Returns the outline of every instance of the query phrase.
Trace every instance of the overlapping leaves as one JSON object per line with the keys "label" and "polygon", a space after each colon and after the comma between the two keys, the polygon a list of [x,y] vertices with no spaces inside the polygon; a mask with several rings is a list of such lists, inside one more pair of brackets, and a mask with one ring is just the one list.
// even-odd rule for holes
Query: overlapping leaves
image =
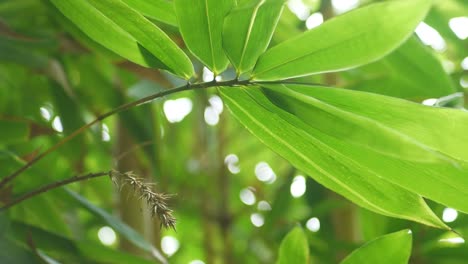
{"label": "overlapping leaves", "polygon": [[[270,0],[245,1],[175,0],[174,5],[181,34],[188,49],[207,67],[217,75],[224,71],[230,60],[238,75],[251,71],[251,78],[259,85],[235,89],[219,89],[235,116],[255,135],[298,168],[306,172],[324,185],[366,208],[385,215],[413,220],[442,228],[447,228],[427,206],[422,197],[426,197],[468,213],[468,207],[461,198],[468,196],[468,153],[467,114],[459,111],[430,108],[388,97],[346,90],[296,85],[273,85],[258,81],[275,81],[308,75],[354,68],[380,59],[395,50],[410,37],[414,29],[427,13],[431,5],[429,0],[391,1],[370,5],[332,19],[317,27],[266,51],[284,3],[280,1]],[[141,64],[151,66],[146,50],[156,58],[155,65],[187,78],[192,75],[191,66],[182,52],[161,31],[142,16],[119,0],[80,2],[51,0],[64,14],[93,39],[119,54]],[[399,55],[425,58],[415,39],[411,39],[405,47],[387,59],[395,65],[400,63]],[[428,72],[418,72],[418,78],[405,78],[397,71],[399,81],[416,90]],[[447,77],[437,79],[442,86],[437,94],[453,90]],[[97,34],[101,25],[112,29],[112,34],[104,39]],[[142,12],[142,1],[125,1]],[[427,61],[442,75],[441,67],[432,58]],[[84,11],[82,15],[72,12],[73,7]],[[86,19],[100,25],[94,29]],[[415,46],[420,53],[408,54]],[[461,141],[455,143],[453,136]]]}
{"label": "overlapping leaves", "polygon": [[[457,198],[466,195],[462,186],[453,187],[453,181],[468,186],[460,176],[467,170],[453,165],[451,160],[434,150],[428,150],[427,155],[434,157],[428,161],[413,157],[414,153],[402,153],[406,148],[410,139],[408,135],[399,136],[393,131],[384,132],[380,127],[385,127],[385,123],[375,118],[371,122],[376,122],[376,126],[367,126],[371,121],[370,117],[366,117],[332,105],[333,100],[316,99],[290,87],[282,86],[269,88],[251,87],[235,89],[220,89],[227,105],[238,119],[265,144],[288,160],[296,167],[310,175],[323,185],[341,194],[356,203],[370,210],[389,216],[403,218],[442,228],[447,228],[432,212],[419,194],[423,193],[427,197],[467,210],[466,205]],[[403,109],[413,106],[426,111],[426,107],[396,99],[383,97],[391,103],[396,104]],[[364,133],[355,142],[349,140],[338,130],[335,134],[333,128]],[[349,122],[334,126],[336,119],[345,110],[349,115]],[[314,87],[300,87],[323,92],[344,92],[344,90]],[[350,91],[354,97],[348,103],[358,105],[363,93]],[[468,118],[466,113],[450,110],[462,120]],[[363,118],[370,122],[365,125],[354,125],[353,117],[357,118],[358,124]],[[452,193],[448,195],[442,195],[440,191],[441,186],[449,188]],[[443,169],[458,174],[439,176],[433,173],[440,173]],[[378,99],[383,96],[369,94],[365,94]],[[373,149],[374,142],[379,146],[379,150]],[[394,134],[388,138],[383,133]],[[369,106],[369,112],[377,113]],[[388,113],[396,108],[387,108]],[[417,117],[419,113],[415,112],[413,117]],[[432,130],[429,124],[426,130]]]}
{"label": "overlapping leaves", "polygon": [[122,1],[118,0],[88,1],[60,0],[50,0],[60,12],[70,20],[93,40],[112,51],[129,60],[144,66],[164,69],[184,78],[190,78],[193,74],[193,68],[190,61],[183,51],[160,29],[139,13],[132,9]]}

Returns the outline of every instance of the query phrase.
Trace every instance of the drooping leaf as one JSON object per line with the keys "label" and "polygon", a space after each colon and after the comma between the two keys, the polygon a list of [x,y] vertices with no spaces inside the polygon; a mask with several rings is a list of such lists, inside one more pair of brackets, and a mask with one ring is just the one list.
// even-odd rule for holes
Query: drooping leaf
{"label": "drooping leaf", "polygon": [[213,72],[217,75],[226,69],[228,64],[228,60],[224,52],[222,45],[222,31],[224,18],[233,6],[234,0],[175,0],[174,2],[180,30],[185,43],[190,51],[204,64]]}
{"label": "drooping leaf", "polygon": [[224,21],[223,36],[223,45],[227,55],[239,74],[252,70],[259,56],[267,49],[284,5],[284,1],[280,0],[255,0],[237,7],[231,11]]}
{"label": "drooping leaf", "polygon": [[77,26],[75,23],[66,16],[50,1],[44,1],[40,3],[42,3],[48,8],[49,12],[49,16],[60,24],[62,28],[82,45],[96,54],[103,55],[108,59],[112,61],[118,60],[125,56],[119,55],[114,51],[115,50],[108,47],[107,48],[102,44],[91,37]]}
{"label": "drooping leaf", "polygon": [[68,261],[63,263],[90,263],[91,261],[95,261],[99,263],[117,263],[121,264],[128,263],[143,264],[154,263],[154,261],[147,260],[103,245],[95,241],[83,240],[79,241],[75,241],[61,234],[53,233],[35,226],[19,222],[15,222],[11,225],[16,237],[26,237],[26,234],[29,234],[38,248],[38,251],[51,252],[50,255],[55,254],[60,257],[61,260],[66,260]]}
{"label": "drooping leaf", "polygon": [[436,98],[455,93],[456,91],[449,76],[445,71],[440,61],[434,56],[430,50],[426,47],[415,37],[411,37],[408,41],[385,58],[375,63],[364,67],[364,72],[368,68],[379,66],[379,71],[370,73],[370,78],[363,78],[363,80],[356,83],[350,87],[356,90],[367,91],[396,97],[413,99]]}
{"label": "drooping leaf", "polygon": [[277,264],[300,263],[309,263],[309,248],[307,238],[304,233],[303,229],[300,227],[296,227],[288,233],[282,241],[279,250]]}
{"label": "drooping leaf", "polygon": [[47,58],[44,54],[40,54],[37,50],[37,43],[40,41],[29,42],[22,40],[15,39],[3,36],[0,36],[0,61],[12,62],[33,68],[39,68],[45,66],[47,63]]}
{"label": "drooping leaf", "polygon": [[[335,133],[321,130],[324,121],[305,112],[295,112],[303,122],[298,124],[319,140],[331,146],[335,150],[376,174],[382,178],[413,192],[464,212],[468,212],[468,204],[459,198],[468,196],[468,168],[466,148],[467,139],[468,113],[458,110],[429,107],[394,98],[373,94],[340,89],[288,85],[275,90],[282,94],[276,96],[286,98],[285,93],[289,88],[300,94],[321,102],[329,106],[357,117],[367,119],[382,127],[387,127],[411,141],[422,146],[438,158],[425,160],[405,160],[403,156],[388,155],[387,151],[375,151],[370,147],[360,146],[339,138],[340,132]],[[375,142],[387,140],[380,134],[375,134]],[[409,146],[403,142],[396,143],[402,150]],[[292,116],[294,111],[290,108],[285,110]],[[457,137],[460,141],[453,142],[452,137]],[[292,100],[296,103],[303,104],[299,101]],[[368,129],[373,130],[369,127],[361,129]]]}
{"label": "drooping leaf", "polygon": [[369,242],[352,253],[345,259],[340,264],[355,264],[368,263],[391,264],[407,264],[411,255],[412,239],[411,230],[403,230],[401,231],[382,236]]}
{"label": "drooping leaf", "polygon": [[173,26],[177,26],[177,19],[175,13],[173,2],[166,0],[153,0],[149,1],[145,0],[123,0],[127,5],[140,12],[144,15],[148,17],[162,22]]}
{"label": "drooping leaf", "polygon": [[193,68],[189,59],[177,45],[160,29],[140,14],[119,0],[87,1],[57,0],[50,0],[59,10],[79,28],[91,38],[95,41],[123,57],[143,66],[161,68],[187,79],[193,75]]}
{"label": "drooping leaf", "polygon": [[[321,184],[344,196],[359,205],[372,211],[389,216],[407,219],[442,228],[447,228],[433,213],[420,196],[401,187],[380,174],[386,171],[385,160],[378,163],[383,168],[376,172],[375,168],[369,169],[365,159],[346,154],[343,149],[368,149],[343,140],[341,136],[335,137],[332,130],[327,132],[320,129],[331,115],[325,112],[313,111],[314,106],[309,105],[310,110],[302,116],[297,116],[283,109],[277,105],[283,94],[274,95],[272,90],[268,90],[268,96],[258,86],[234,89],[220,89],[227,105],[240,122],[264,143],[286,159],[294,166],[312,177]],[[302,119],[307,113],[312,117],[317,116],[316,122]],[[395,177],[407,177],[405,169],[401,169]],[[384,157],[391,160],[397,159],[380,153],[377,159]],[[376,150],[361,155],[365,158],[369,155],[377,155]],[[412,164],[411,162],[398,160],[401,164]],[[376,135],[374,140],[378,141],[380,135]],[[298,99],[294,103],[303,104]],[[433,189],[441,185],[434,184]],[[464,195],[458,190],[457,195]],[[316,87],[307,87],[311,89],[316,89]],[[280,89],[288,89],[286,86]]]}
{"label": "drooping leaf", "polygon": [[[17,242],[12,234],[11,229],[12,224],[7,213],[5,212],[0,212],[0,235],[2,239],[0,239],[0,263],[38,263],[37,259],[31,252],[24,248]],[[27,238],[24,235],[23,239]]]}
{"label": "drooping leaf", "polygon": [[78,194],[72,191],[67,190],[68,194],[77,201],[85,208],[95,215],[101,218],[111,227],[118,233],[124,237],[133,244],[138,247],[152,254],[157,258],[161,257],[162,255],[153,245],[145,240],[143,236],[117,218],[108,213],[104,210],[96,206],[91,203],[86,199]]}
{"label": "drooping leaf", "polygon": [[388,54],[406,40],[420,21],[424,18],[431,4],[429,0],[404,1],[400,0],[374,4],[347,13],[329,20],[320,26],[282,43],[265,52],[260,58],[253,71],[253,79],[258,80],[274,80],[305,76],[310,74],[344,70],[372,62]]}
{"label": "drooping leaf", "polygon": [[40,263],[38,259],[34,256],[35,255],[17,243],[17,242],[10,238],[6,237],[2,237],[0,240],[0,262],[3,263]]}
{"label": "drooping leaf", "polygon": [[[407,136],[442,154],[452,157],[457,160],[468,161],[468,134],[465,132],[468,131],[468,113],[464,111],[444,108],[439,108],[426,106],[399,99],[389,97],[370,93],[353,91],[344,89],[338,89],[319,87],[314,87],[299,85],[287,85],[288,88],[307,96],[312,97],[324,102],[330,106],[335,107],[353,115],[370,119],[385,126],[393,129],[397,132]],[[454,136],[458,141],[452,140]],[[276,88],[277,92],[282,90]]]}

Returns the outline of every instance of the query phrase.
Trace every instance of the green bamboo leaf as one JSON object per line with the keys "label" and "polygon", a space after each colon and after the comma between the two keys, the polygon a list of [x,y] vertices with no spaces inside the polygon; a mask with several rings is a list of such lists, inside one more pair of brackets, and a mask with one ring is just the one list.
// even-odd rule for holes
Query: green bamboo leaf
{"label": "green bamboo leaf", "polygon": [[[456,161],[451,157],[446,155],[425,145],[390,126],[377,122],[371,118],[360,116],[329,104],[325,101],[318,100],[312,96],[305,94],[307,91],[307,86],[281,85],[266,85],[265,87],[275,90],[274,94],[267,89],[265,92],[276,105],[291,114],[296,116],[307,124],[314,124],[315,128],[326,135],[331,135],[335,138],[348,144],[371,150],[391,157],[409,161],[428,162],[433,162],[441,160]],[[305,88],[304,92],[301,88]]]}
{"label": "green bamboo leaf", "polygon": [[149,1],[145,0],[123,0],[127,5],[145,15],[145,16],[159,21],[173,26],[177,26],[177,19],[175,13],[173,2],[166,0],[153,0]]}
{"label": "green bamboo leaf", "polygon": [[310,74],[344,70],[372,62],[388,54],[406,40],[420,21],[424,18],[431,4],[431,0],[420,0],[408,1],[400,0],[374,4],[347,13],[330,20],[320,26],[282,43],[265,52],[260,58],[253,72],[253,78],[257,80],[274,80],[305,76]]}
{"label": "green bamboo leaf", "polygon": [[18,39],[14,39],[9,37],[0,36],[0,61],[7,62],[11,62],[30,67],[34,69],[41,68],[47,65],[48,59],[46,55],[39,53],[38,46],[38,41],[26,41]]}
{"label": "green bamboo leaf", "polygon": [[223,45],[227,55],[239,74],[252,70],[259,56],[267,49],[283,8],[284,1],[280,0],[256,0],[236,7],[225,19],[223,31]]}
{"label": "green bamboo leaf", "polygon": [[225,70],[228,64],[228,60],[224,52],[222,45],[222,30],[224,18],[234,5],[234,0],[175,0],[174,2],[180,30],[183,38],[189,50],[204,64],[213,72],[217,75]]}
{"label": "green bamboo leaf", "polygon": [[[240,122],[264,143],[291,163],[295,167],[305,172],[326,187],[342,195],[357,204],[372,211],[388,216],[406,219],[441,228],[448,228],[434,214],[419,195],[403,188],[376,172],[368,168],[366,162],[361,160],[357,161],[356,157],[343,153],[343,149],[368,149],[326,134],[320,130],[323,118],[315,122],[305,121],[276,105],[278,98],[285,97],[282,93],[272,99],[272,89],[267,97],[261,88],[249,87],[236,89],[220,89],[227,105]],[[399,178],[408,176],[404,169],[399,169]],[[384,160],[380,160],[381,171],[386,169]],[[319,112],[311,112],[312,116],[324,114]],[[379,154],[383,157],[392,160],[388,155]],[[407,161],[399,161],[404,164],[411,164]],[[368,151],[377,156],[378,152]],[[432,188],[437,187],[435,183]]]}
{"label": "green bamboo leaf", "polygon": [[[369,119],[380,126],[388,127],[414,141],[425,146],[432,153],[440,154],[447,158],[424,160],[420,161],[416,160],[408,161],[401,157],[392,156],[382,151],[378,152],[368,148],[360,146],[339,138],[336,134],[319,131],[323,123],[314,122],[312,115],[307,117],[305,112],[299,114],[302,121],[301,125],[319,140],[329,145],[336,151],[360,164],[381,177],[391,182],[415,193],[467,213],[468,205],[462,197],[468,197],[468,155],[466,151],[468,140],[468,121],[468,113],[458,110],[429,107],[394,98],[373,94],[348,90],[294,85],[288,85],[287,89],[291,89],[298,93],[318,100],[357,117]],[[286,87],[274,90],[279,92],[278,97],[285,97],[283,91]],[[407,148],[406,144],[393,142],[401,148]],[[376,135],[376,140],[386,140],[380,135]],[[454,137],[458,139],[455,143],[451,141]]]}
{"label": "green bamboo leaf", "polygon": [[[468,147],[468,112],[452,109],[431,107],[395,98],[369,93],[342,89],[338,89],[319,87],[313,87],[301,85],[287,85],[287,88],[303,95],[322,101],[331,106],[356,116],[369,119],[384,126],[392,128],[397,132],[407,136],[420,143],[442,154],[468,163],[468,153],[466,150]],[[281,91],[281,88],[275,87],[275,91]],[[457,138],[456,142],[452,138]]]}
{"label": "green bamboo leaf", "polygon": [[281,243],[278,256],[277,264],[302,263],[309,263],[309,248],[307,238],[304,233],[303,229],[300,227],[296,227],[288,233],[285,237]]}
{"label": "green bamboo leaf", "polygon": [[341,262],[341,264],[360,264],[364,263],[393,264],[407,264],[411,255],[412,239],[411,230],[403,230],[401,231],[382,236],[369,242],[360,248],[356,250]]}
{"label": "green bamboo leaf", "polygon": [[366,91],[397,97],[416,99],[433,98],[437,98],[455,93],[456,91],[450,77],[445,71],[439,59],[436,58],[432,52],[415,37],[411,37],[408,41],[385,58],[373,64],[363,67],[364,72],[369,72],[369,69],[379,68],[378,72],[372,71],[370,74],[378,77],[370,78],[366,78],[362,81],[355,84],[350,88],[357,90]]}
{"label": "green bamboo leaf", "polygon": [[193,75],[193,68],[189,59],[177,45],[160,29],[140,14],[119,0],[88,1],[58,0],[50,0],[57,8],[61,12],[93,40],[123,57],[143,66],[161,68],[187,79]]}

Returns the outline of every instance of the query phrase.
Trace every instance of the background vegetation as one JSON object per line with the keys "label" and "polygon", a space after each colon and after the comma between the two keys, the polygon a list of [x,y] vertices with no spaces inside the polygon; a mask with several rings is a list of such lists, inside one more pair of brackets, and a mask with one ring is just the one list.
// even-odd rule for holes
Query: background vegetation
{"label": "background vegetation", "polygon": [[[0,189],[0,202],[3,206],[44,185],[80,175],[97,177],[57,188],[0,211],[0,263],[192,263],[337,263],[368,241],[379,238],[343,262],[348,263],[386,259],[391,263],[406,263],[412,246],[410,263],[467,263],[468,249],[461,236],[468,234],[468,217],[445,205],[450,203],[466,209],[466,188],[459,184],[461,196],[441,186],[433,191],[442,204],[426,200],[434,213],[458,233],[423,225],[423,217],[415,222],[384,216],[355,205],[314,180],[314,175],[300,170],[262,143],[277,151],[269,140],[255,137],[227,109],[225,101],[241,95],[211,88],[180,92],[111,116],[56,149]],[[252,61],[239,61],[223,72],[229,59],[236,61],[236,53],[227,54],[226,65],[216,60],[225,55],[212,56],[213,61],[204,60],[207,50],[191,47],[190,61],[183,56],[173,57],[147,47],[165,41],[157,31],[147,42],[142,34],[138,40],[158,58],[164,57],[163,65],[125,47],[125,41],[114,39],[116,29],[93,23],[81,9],[65,9],[67,1],[25,0],[0,0],[0,175],[3,179],[87,123],[125,103],[184,84],[192,69],[179,61],[193,62],[196,82],[211,82],[215,75],[207,68],[224,73],[216,78],[221,81],[234,79],[241,70],[250,71],[261,53],[252,52]],[[468,86],[468,3],[463,0],[435,0],[424,21],[417,26],[415,34],[388,55],[372,63],[337,73],[322,73],[309,76],[280,76],[301,68],[297,65],[261,78],[297,77],[294,82],[312,83],[396,97],[436,107],[457,108],[461,113],[467,105],[464,99]],[[189,55],[186,43],[202,42],[191,28],[184,28],[183,23],[191,25],[190,14],[179,15],[184,12],[197,12],[185,1],[176,1],[177,16],[172,1],[145,1],[141,0],[101,1],[70,1],[70,3],[92,2],[109,12],[108,17],[119,17],[119,5],[125,3],[152,22],[145,26],[156,25],[176,44],[167,48],[177,51],[177,45]],[[314,28],[333,17],[358,7],[382,1],[290,0],[285,4],[270,44],[255,39],[254,46],[274,46]],[[441,123],[432,123],[430,110],[425,116],[419,112],[412,117],[441,132],[450,146],[467,144],[460,135],[467,134],[466,130],[453,130]],[[155,182],[154,188],[159,198],[148,199],[131,181],[135,174],[140,184]],[[75,14],[91,31],[83,32],[68,14]],[[153,217],[150,208],[156,203],[165,214]],[[343,30],[330,35],[323,34],[325,42],[347,32]],[[385,116],[387,105],[384,100],[377,115]],[[364,109],[371,98],[357,96]],[[178,220],[173,230],[167,218],[172,215]],[[349,54],[336,52],[336,59],[347,58]],[[237,35],[233,34],[230,49],[234,50]],[[467,150],[460,147],[458,156],[466,157]],[[105,9],[106,2],[113,2],[115,8]],[[225,9],[220,0],[219,15]],[[367,28],[378,24],[368,20]],[[403,108],[400,115],[412,115]],[[369,43],[380,45],[377,37]],[[446,168],[441,174],[450,174],[452,170]],[[461,175],[467,176],[467,170],[461,170]]]}

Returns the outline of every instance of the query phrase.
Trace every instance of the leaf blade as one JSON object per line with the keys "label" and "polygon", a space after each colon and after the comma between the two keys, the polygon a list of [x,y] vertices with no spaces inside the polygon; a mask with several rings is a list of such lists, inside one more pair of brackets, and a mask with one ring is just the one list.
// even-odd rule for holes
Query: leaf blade
{"label": "leaf blade", "polygon": [[[362,69],[369,77],[363,77],[364,80],[352,85],[350,88],[362,91],[367,91],[397,97],[418,100],[429,98],[437,98],[455,93],[456,90],[449,76],[445,71],[441,63],[428,48],[421,43],[414,35],[403,45],[383,59]],[[370,72],[368,69],[380,67],[379,72]]]}
{"label": "leaf blade", "polygon": [[[187,79],[193,75],[193,68],[188,58],[166,34],[155,25],[119,0],[92,1],[50,0],[55,7],[93,40],[123,57],[143,66],[161,68]],[[101,33],[106,31],[106,35]]]}
{"label": "leaf blade", "polygon": [[[432,2],[425,0],[415,1],[396,1],[373,4],[331,19],[320,26],[280,44],[265,52],[260,58],[253,72],[253,80],[272,80],[285,79],[319,73],[344,70],[372,62],[386,55],[399,46],[402,42],[408,38],[416,26],[424,18]],[[369,25],[369,21],[374,22]]]}
{"label": "leaf blade", "polygon": [[172,2],[165,0],[154,0],[150,1],[140,0],[123,0],[127,5],[140,12],[144,15],[151,18],[173,26],[177,26],[177,19],[175,13],[174,7]]}
{"label": "leaf blade", "polygon": [[302,228],[298,226],[292,229],[285,237],[282,241],[280,247],[278,257],[277,264],[298,263],[309,263],[309,248],[307,239]]}
{"label": "leaf blade", "polygon": [[104,210],[96,206],[91,203],[86,199],[80,195],[70,190],[66,190],[67,194],[78,202],[81,206],[95,215],[101,218],[112,227],[115,231],[119,233],[127,239],[133,244],[138,247],[152,254],[156,257],[162,256],[156,248],[149,242],[145,240],[143,236],[126,224],[119,219],[113,216]]}
{"label": "leaf blade", "polygon": [[283,1],[271,0],[259,0],[256,4],[252,2],[240,6],[231,11],[224,21],[223,32],[223,45],[227,55],[231,62],[237,70],[238,75],[245,72],[252,70],[259,56],[267,49],[280,16],[284,5]]}
{"label": "leaf blade", "polygon": [[[429,107],[394,98],[373,94],[342,89],[288,85],[288,87],[354,114],[367,117],[378,123],[392,128],[422,144],[434,152],[441,153],[450,159],[436,159],[429,162],[422,160],[407,161],[401,158],[388,156],[381,152],[377,152],[338,140],[333,135],[315,132],[314,136],[320,138],[322,142],[332,142],[333,148],[348,157],[352,157],[358,164],[365,164],[368,170],[372,170],[389,181],[415,193],[464,212],[468,212],[468,206],[461,197],[468,197],[468,177],[467,179],[468,166],[466,149],[468,124],[468,113],[458,110]],[[453,137],[461,138],[455,142],[451,142]],[[447,131],[451,131],[448,137]]]}
{"label": "leaf blade", "polygon": [[227,58],[222,47],[222,27],[224,18],[234,4],[233,0],[175,0],[174,3],[180,31],[185,42],[189,50],[205,65],[213,72],[217,75],[226,69],[228,62]]}
{"label": "leaf blade", "polygon": [[[253,134],[274,151],[290,162],[294,166],[311,176],[322,185],[340,194],[357,204],[372,211],[388,216],[402,218],[441,228],[448,228],[432,212],[421,197],[386,180],[331,148],[309,133],[300,126],[305,124],[296,117],[289,115],[285,118],[277,106],[270,102],[266,96],[257,87],[235,89],[221,88],[220,91],[228,107],[237,119]],[[293,119],[295,123],[291,123]]]}
{"label": "leaf blade", "polygon": [[341,264],[375,263],[402,264],[407,264],[410,258],[412,243],[412,236],[410,230],[403,230],[401,231],[382,236],[369,242],[360,248],[356,250],[341,262]]}

